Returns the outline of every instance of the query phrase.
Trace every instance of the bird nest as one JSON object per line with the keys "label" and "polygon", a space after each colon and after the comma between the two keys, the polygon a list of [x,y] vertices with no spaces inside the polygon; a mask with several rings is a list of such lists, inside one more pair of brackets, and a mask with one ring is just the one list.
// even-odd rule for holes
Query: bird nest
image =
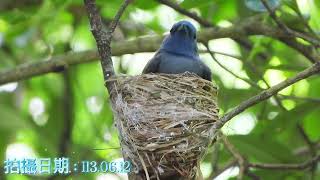
{"label": "bird nest", "polygon": [[203,79],[194,74],[188,73],[175,75],[161,74],[146,74],[138,76],[128,77],[117,77],[114,90],[115,96],[113,108],[115,112],[117,125],[121,138],[122,151],[125,159],[129,159],[132,163],[133,167],[133,173],[143,172],[146,179],[158,179],[171,174],[178,174],[184,177],[189,178],[195,177],[198,170],[200,161],[214,136],[212,133],[218,118],[217,93],[217,86],[211,82]]}

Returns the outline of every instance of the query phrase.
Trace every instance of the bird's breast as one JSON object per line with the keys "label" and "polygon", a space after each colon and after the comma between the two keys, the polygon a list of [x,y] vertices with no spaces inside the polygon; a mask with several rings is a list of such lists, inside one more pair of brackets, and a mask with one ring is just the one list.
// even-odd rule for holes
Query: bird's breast
{"label": "bird's breast", "polygon": [[201,76],[202,72],[201,67],[199,63],[199,60],[193,59],[188,57],[172,55],[167,55],[163,57],[162,56],[161,62],[159,65],[159,71],[160,73],[177,74],[187,72],[185,71],[192,72]]}

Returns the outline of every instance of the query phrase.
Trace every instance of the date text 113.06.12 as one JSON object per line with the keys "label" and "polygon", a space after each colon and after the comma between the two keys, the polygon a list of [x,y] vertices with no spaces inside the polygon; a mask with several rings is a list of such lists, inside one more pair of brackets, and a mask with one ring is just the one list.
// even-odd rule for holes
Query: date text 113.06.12
{"label": "date text 113.06.12", "polygon": [[[105,161],[100,162],[94,161],[81,161],[79,165],[80,165],[80,167],[79,169],[81,173],[97,173],[95,172],[105,173],[109,172],[114,173],[129,173],[131,169],[131,163],[128,161],[113,161],[109,162]],[[76,169],[78,169],[77,167]]]}

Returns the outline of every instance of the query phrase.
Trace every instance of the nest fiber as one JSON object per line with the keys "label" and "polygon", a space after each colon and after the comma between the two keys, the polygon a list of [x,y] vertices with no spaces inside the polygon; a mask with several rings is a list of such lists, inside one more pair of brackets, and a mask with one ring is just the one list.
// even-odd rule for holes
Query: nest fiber
{"label": "nest fiber", "polygon": [[161,74],[146,74],[138,76],[128,77],[118,77],[116,80],[114,106],[113,108],[116,114],[116,120],[121,138],[121,144],[124,157],[132,162],[133,168],[133,173],[143,172],[147,178],[156,179],[165,175],[174,174],[179,174],[187,178],[195,177],[200,161],[213,137],[212,130],[218,119],[217,94],[217,88],[213,83],[200,78],[197,75],[189,73],[175,75]]}

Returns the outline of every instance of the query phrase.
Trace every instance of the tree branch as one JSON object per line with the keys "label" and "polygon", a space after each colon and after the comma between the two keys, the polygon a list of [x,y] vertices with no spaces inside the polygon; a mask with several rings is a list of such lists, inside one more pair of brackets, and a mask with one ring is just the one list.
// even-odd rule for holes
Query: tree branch
{"label": "tree branch", "polygon": [[[300,147],[294,150],[293,153],[294,155],[305,156],[310,154],[310,150],[308,146],[302,146],[304,147]],[[314,147],[316,151],[319,151],[320,147],[320,142],[317,143],[316,144],[315,142]]]}
{"label": "tree branch", "polygon": [[320,98],[308,97],[304,97],[289,95],[280,95],[281,98],[284,99],[300,100],[304,101],[308,101],[318,103],[320,103]]}
{"label": "tree branch", "polygon": [[111,41],[112,35],[117,25],[119,20],[128,4],[129,4],[130,0],[125,0],[123,3],[115,16],[114,20],[110,23],[108,31],[106,33],[103,29],[103,24],[102,19],[99,13],[95,3],[95,0],[84,0],[84,3],[88,14],[91,27],[91,31],[96,41],[97,46],[98,50],[101,60],[101,64],[105,82],[106,82],[106,87],[110,93],[113,87],[113,82],[107,81],[109,78],[115,75],[112,61],[111,46]]}
{"label": "tree branch", "polygon": [[156,1],[169,7],[170,7],[176,11],[181,13],[182,14],[191,18],[198,22],[199,24],[205,27],[213,27],[213,24],[210,22],[200,17],[195,13],[189,11],[181,7],[177,4],[169,0],[156,0]]}
{"label": "tree branch", "polygon": [[284,30],[283,31],[289,35],[291,35],[294,39],[294,37],[298,37],[313,44],[318,47],[320,46],[320,42],[315,38],[309,37],[308,35],[298,32],[295,31],[291,29],[285,24],[279,20],[275,13],[275,9],[272,9],[269,5],[267,1],[268,0],[260,0],[265,7],[268,11],[271,17],[280,28]]}
{"label": "tree branch", "polygon": [[72,141],[73,120],[74,116],[73,105],[74,100],[72,90],[72,85],[71,74],[70,70],[65,70],[63,74],[64,82],[64,97],[63,101],[64,107],[64,126],[60,137],[59,152],[59,157],[66,156],[68,152],[68,147],[71,145]]}
{"label": "tree branch", "polygon": [[275,13],[275,9],[273,9],[271,8],[266,0],[260,0],[263,5],[267,10],[269,13],[271,17],[275,22],[278,26],[288,33],[289,33],[290,29],[283,23],[279,20]]}
{"label": "tree branch", "polygon": [[[67,157],[69,148],[72,144],[72,140],[73,122],[73,96],[72,92],[71,75],[70,70],[66,70],[63,72],[64,84],[64,89],[63,106],[64,116],[63,120],[63,125],[59,139],[58,150],[57,156],[60,157]],[[58,179],[58,174],[53,174],[47,178],[47,180],[51,180]]]}
{"label": "tree branch", "polygon": [[320,154],[316,156],[309,160],[299,164],[275,164],[257,163],[251,163],[250,162],[249,167],[254,168],[264,169],[281,170],[303,170],[311,166],[319,161],[320,161]]}
{"label": "tree branch", "polygon": [[[308,136],[300,123],[299,125],[298,123],[297,128],[299,133],[302,137],[305,142],[309,148],[311,157],[315,157],[317,154],[317,152],[315,147],[315,143],[313,142],[312,141]],[[317,163],[313,163],[311,166],[310,170],[311,174],[311,179],[313,180],[315,175],[315,172],[317,167]]]}
{"label": "tree branch", "polygon": [[310,152],[311,155],[314,156],[316,155],[316,152],[314,146],[315,144],[311,141],[300,123],[299,125],[298,123],[297,128],[299,133],[302,137],[305,142],[309,148]]}
{"label": "tree branch", "polygon": [[261,90],[263,89],[254,82],[250,79],[245,78],[241,77],[230,70],[218,61],[216,57],[215,57],[213,52],[210,49],[208,44],[204,44],[205,48],[206,46],[207,51],[210,55],[213,60],[223,69],[235,77],[247,83],[253,87],[257,89]]}
{"label": "tree branch", "polygon": [[237,161],[238,160],[234,159],[232,160],[228,162],[227,162],[225,166],[219,169],[215,172],[212,171],[208,179],[214,179],[224,172],[226,170],[232,167],[237,165]]}
{"label": "tree branch", "polygon": [[[209,40],[221,38],[229,38],[256,35],[263,35],[275,38],[285,42],[287,44],[295,49],[311,60],[309,61],[315,62],[320,60],[319,56],[308,46],[287,38],[287,35],[277,28],[270,27],[269,25],[263,24],[256,19],[248,19],[226,28],[207,28],[198,33],[199,42],[208,42]],[[51,72],[58,72],[63,70],[69,66],[82,63],[90,62],[98,58],[97,53],[93,50],[82,52],[75,52],[67,54],[55,56],[47,60],[40,60],[36,62],[23,64],[11,69],[1,72],[0,73],[0,85],[10,82],[18,81]],[[120,56],[125,54],[129,54],[143,52],[153,52],[158,49],[165,35],[156,36],[139,37],[133,40],[130,40],[113,43],[112,48],[112,56]]]}
{"label": "tree branch", "polygon": [[234,145],[230,143],[227,139],[227,137],[221,134],[219,134],[219,136],[222,140],[225,146],[235,159],[239,166],[240,171],[239,172],[238,179],[243,179],[244,174],[258,178],[257,176],[251,173],[250,174],[249,168],[269,169],[272,170],[303,170],[307,168],[316,166],[317,162],[320,161],[320,153],[319,155],[315,155],[309,160],[302,163],[294,164],[277,164],[257,163],[253,163],[246,161],[246,160],[238,151],[234,146]]}
{"label": "tree branch", "polygon": [[243,179],[245,174],[247,171],[247,162],[245,158],[240,154],[232,144],[228,141],[226,136],[222,135],[220,135],[221,138],[225,146],[228,150],[234,157],[237,161],[239,168],[239,173],[237,179],[241,180]]}
{"label": "tree branch", "polygon": [[295,76],[287,79],[272,87],[259,93],[258,95],[254,96],[243,102],[235,108],[229,112],[224,115],[217,124],[215,128],[219,129],[227,122],[235,116],[242,112],[248,108],[265,100],[269,98],[277,93],[283,89],[301,80],[309,77],[320,72],[320,61],[318,61],[310,67],[299,73]]}

